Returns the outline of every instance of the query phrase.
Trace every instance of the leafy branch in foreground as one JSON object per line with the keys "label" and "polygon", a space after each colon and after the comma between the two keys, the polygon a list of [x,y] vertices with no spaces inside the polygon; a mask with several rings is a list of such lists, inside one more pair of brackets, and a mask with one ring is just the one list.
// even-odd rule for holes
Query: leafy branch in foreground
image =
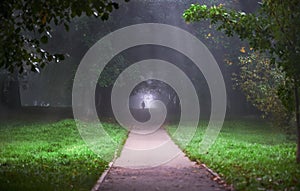
{"label": "leafy branch in foreground", "polygon": [[67,0],[45,1],[38,1],[30,0],[26,1],[22,0],[6,0],[0,4],[0,42],[1,46],[0,51],[0,68],[4,68],[12,72],[16,69],[22,74],[25,70],[31,70],[37,72],[48,63],[53,62],[58,62],[64,59],[64,55],[55,53],[53,54],[42,48],[41,45],[48,43],[49,38],[51,38],[51,30],[54,25],[63,25],[67,31],[72,18],[83,15],[99,17],[103,20],[107,20],[111,12],[119,7],[118,3],[111,0],[87,0],[83,1],[79,0],[75,1]]}
{"label": "leafy branch in foreground", "polygon": [[222,6],[223,5],[208,7],[206,5],[192,4],[190,8],[185,11],[183,15],[184,19],[188,22],[200,21],[204,19],[210,19],[211,24],[215,24],[218,25],[217,29],[223,31],[228,36],[232,36],[236,33],[242,40],[246,39],[255,50],[264,51],[269,51],[273,64],[276,60],[280,65],[287,72],[289,76],[300,75],[300,67],[298,63],[300,59],[300,13],[300,2],[296,0],[285,2],[277,0],[273,1],[267,0],[262,1],[260,9],[255,13],[246,13],[234,10],[229,10]]}

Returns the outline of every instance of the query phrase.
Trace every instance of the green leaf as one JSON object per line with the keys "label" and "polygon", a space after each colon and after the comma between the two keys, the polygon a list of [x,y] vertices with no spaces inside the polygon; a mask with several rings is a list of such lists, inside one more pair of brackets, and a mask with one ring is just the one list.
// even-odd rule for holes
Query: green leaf
{"label": "green leaf", "polygon": [[109,16],[109,14],[107,13],[103,13],[103,15],[101,17],[102,20],[108,20]]}
{"label": "green leaf", "polygon": [[41,37],[40,41],[44,44],[46,44],[48,41],[48,37],[45,35]]}
{"label": "green leaf", "polygon": [[108,4],[106,8],[108,12],[112,12],[113,8],[113,5],[112,4]]}
{"label": "green leaf", "polygon": [[119,4],[115,3],[112,3],[113,7],[116,9],[120,8],[119,7]]}

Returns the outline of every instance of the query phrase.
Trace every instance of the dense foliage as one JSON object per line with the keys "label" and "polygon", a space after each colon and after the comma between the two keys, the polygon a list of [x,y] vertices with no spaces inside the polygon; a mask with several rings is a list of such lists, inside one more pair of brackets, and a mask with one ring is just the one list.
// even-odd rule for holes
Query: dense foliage
{"label": "dense foliage", "polygon": [[252,47],[256,50],[269,51],[272,57],[272,63],[274,63],[277,57],[279,64],[287,74],[289,76],[294,77],[294,75],[300,76],[300,68],[298,62],[300,58],[300,2],[297,0],[288,1],[272,0],[264,0],[261,2],[260,9],[255,13],[246,13],[239,11],[227,9],[222,5],[217,6],[213,6],[209,8],[206,5],[192,4],[190,8],[186,10],[183,16],[187,22],[199,21],[203,19],[209,19],[212,24],[218,25],[218,30],[224,31],[226,35],[233,36],[233,34],[237,34],[242,39],[247,39]]}
{"label": "dense foliage", "polygon": [[74,1],[68,0],[46,1],[37,1],[31,0],[27,1],[21,0],[6,0],[0,4],[0,42],[1,46],[0,51],[0,68],[4,67],[5,68],[12,72],[16,69],[21,73],[25,70],[31,70],[37,72],[48,63],[53,62],[58,62],[64,58],[64,55],[59,52],[51,53],[44,49],[42,44],[46,44],[51,36],[52,38],[51,31],[54,25],[64,25],[66,30],[69,30],[69,24],[74,17],[83,15],[99,17],[103,20],[107,20],[109,17],[109,13],[118,8],[118,4],[111,0],[100,0]]}
{"label": "dense foliage", "polygon": [[[299,98],[300,68],[300,1],[296,0],[287,1],[275,0],[262,0],[260,3],[260,8],[254,13],[247,13],[230,9],[226,9],[223,5],[213,6],[209,8],[205,5],[196,4],[192,4],[190,8],[185,11],[183,15],[186,21],[190,22],[210,19],[211,24],[217,25],[219,30],[223,31],[228,36],[232,36],[236,34],[242,39],[246,39],[254,50],[263,51],[268,53],[272,64],[278,63],[278,66],[285,72],[287,77],[292,81],[293,85],[295,102],[284,102],[289,104],[287,108],[295,108],[296,123],[298,134],[296,161],[300,164],[300,102]],[[289,93],[284,87],[280,93],[282,98],[287,98]]]}
{"label": "dense foliage", "polygon": [[235,87],[241,89],[245,95],[247,100],[254,106],[258,109],[263,112],[262,115],[263,118],[270,118],[274,125],[276,125],[285,128],[289,126],[291,121],[292,114],[290,110],[285,107],[280,98],[279,91],[282,87],[285,87],[286,91],[291,93],[288,98],[282,99],[282,100],[286,100],[293,101],[293,91],[291,85],[291,83],[287,77],[286,79],[285,73],[279,68],[271,64],[269,59],[263,54],[257,52],[253,52],[245,56],[240,56],[239,61],[240,71],[233,74],[233,79],[235,83]]}

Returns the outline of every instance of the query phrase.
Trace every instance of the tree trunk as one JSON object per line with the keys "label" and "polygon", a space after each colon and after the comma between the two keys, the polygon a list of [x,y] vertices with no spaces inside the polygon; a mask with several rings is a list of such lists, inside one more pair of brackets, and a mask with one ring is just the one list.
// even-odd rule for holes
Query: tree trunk
{"label": "tree trunk", "polygon": [[300,163],[300,120],[299,103],[299,96],[297,80],[295,80],[295,103],[296,111],[295,109],[296,115],[296,120],[297,136],[297,145],[296,162],[299,163]]}

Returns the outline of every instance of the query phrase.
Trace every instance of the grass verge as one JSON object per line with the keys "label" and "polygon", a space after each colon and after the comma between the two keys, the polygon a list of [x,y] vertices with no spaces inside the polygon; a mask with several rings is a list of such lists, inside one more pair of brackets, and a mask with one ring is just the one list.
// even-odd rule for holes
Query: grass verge
{"label": "grass verge", "polygon": [[[87,146],[80,136],[75,124],[74,120],[63,120],[63,121],[52,123],[40,123],[30,124],[14,123],[0,124],[0,190],[90,190],[96,182],[100,175],[107,167],[108,163],[92,152]],[[103,123],[104,127],[117,145],[109,144],[103,141],[100,145],[104,147],[101,151],[107,157],[112,158],[116,149],[124,143],[127,136],[126,130],[116,125],[109,123]]]}
{"label": "grass verge", "polygon": [[[186,148],[182,148],[184,152],[188,155],[191,160],[198,160],[205,164],[219,174],[227,183],[232,184],[238,190],[252,191],[259,190],[300,190],[300,165],[297,165],[295,161],[296,146],[295,142],[288,141],[283,133],[271,127],[269,124],[255,121],[225,121],[224,125],[216,141],[212,146],[207,154],[199,154],[198,149],[207,125],[205,122],[201,123],[197,129],[196,133],[191,141]],[[176,130],[176,126],[167,126],[167,130],[171,136]],[[184,138],[179,138],[174,142],[181,147],[184,142]]]}

